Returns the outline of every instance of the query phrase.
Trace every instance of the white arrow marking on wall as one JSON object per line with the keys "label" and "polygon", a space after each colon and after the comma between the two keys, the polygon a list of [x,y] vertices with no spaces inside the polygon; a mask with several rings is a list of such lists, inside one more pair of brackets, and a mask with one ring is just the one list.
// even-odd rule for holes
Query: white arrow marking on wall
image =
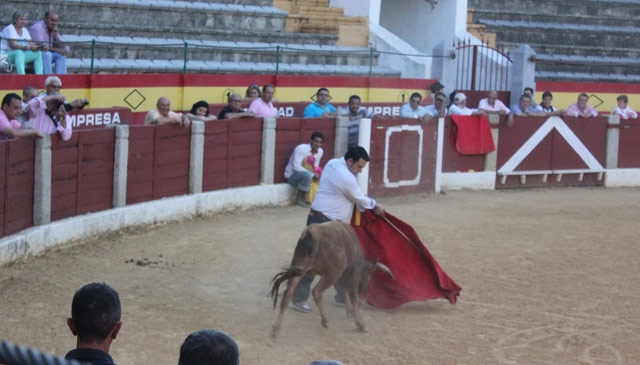
{"label": "white arrow marking on wall", "polygon": [[590,169],[595,170],[603,170],[602,166],[570,128],[566,124],[562,119],[556,116],[552,116],[532,135],[498,171],[500,173],[509,173],[514,171],[517,167],[554,128],[558,131],[563,138],[564,138]]}

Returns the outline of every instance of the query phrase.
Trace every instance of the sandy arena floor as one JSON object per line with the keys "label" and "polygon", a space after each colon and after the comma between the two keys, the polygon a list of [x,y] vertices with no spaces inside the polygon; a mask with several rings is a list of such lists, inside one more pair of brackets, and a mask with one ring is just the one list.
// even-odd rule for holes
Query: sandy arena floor
{"label": "sandy arena floor", "polygon": [[364,314],[369,333],[356,333],[354,323],[346,318],[344,308],[333,305],[333,288],[325,293],[331,322],[328,331],[322,327],[316,307],[310,315],[288,310],[278,343],[268,342],[268,332],[277,315],[267,295],[270,278],[289,262],[297,238],[304,227],[306,210],[298,207],[260,209],[222,214],[180,223],[127,230],[61,249],[0,269],[0,338],[62,355],[76,344],[65,323],[74,291],[88,282],[103,281],[114,287],[121,295],[124,325],[110,352],[119,364],[176,364],[180,345],[189,332],[206,327],[225,330],[238,341],[243,364],[305,364],[318,359],[334,359],[350,364],[640,364],[640,189],[585,188],[490,192],[451,192],[446,195],[420,195],[380,200],[388,211],[413,225],[425,244],[444,269],[463,288],[456,306],[442,300],[406,304],[395,310],[379,310],[365,305]]}

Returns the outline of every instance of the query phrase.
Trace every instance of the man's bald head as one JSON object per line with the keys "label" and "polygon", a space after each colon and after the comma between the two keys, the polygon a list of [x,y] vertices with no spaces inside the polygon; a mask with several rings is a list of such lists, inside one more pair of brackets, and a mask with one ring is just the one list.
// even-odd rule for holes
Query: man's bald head
{"label": "man's bald head", "polygon": [[157,108],[160,113],[164,116],[168,116],[170,109],[170,102],[169,98],[163,96],[158,99],[157,104]]}

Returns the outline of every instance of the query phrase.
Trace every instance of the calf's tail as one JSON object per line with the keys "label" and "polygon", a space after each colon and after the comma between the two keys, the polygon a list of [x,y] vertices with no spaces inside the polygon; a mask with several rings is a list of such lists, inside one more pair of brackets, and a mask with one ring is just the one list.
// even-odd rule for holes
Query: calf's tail
{"label": "calf's tail", "polygon": [[[277,305],[279,287],[283,282],[297,276],[302,276],[307,272],[317,253],[318,249],[317,245],[314,242],[308,230],[305,230],[298,242],[295,248],[294,257],[290,266],[285,268],[279,273],[275,275],[271,282],[270,294],[273,299],[274,305],[274,309]],[[295,266],[301,263],[304,267]]]}
{"label": "calf's tail", "polygon": [[291,266],[290,267],[283,269],[283,271],[275,275],[271,282],[270,296],[273,298],[273,302],[274,308],[277,306],[277,302],[278,298],[279,288],[282,283],[294,277],[299,276],[303,276],[304,272],[302,268]]}

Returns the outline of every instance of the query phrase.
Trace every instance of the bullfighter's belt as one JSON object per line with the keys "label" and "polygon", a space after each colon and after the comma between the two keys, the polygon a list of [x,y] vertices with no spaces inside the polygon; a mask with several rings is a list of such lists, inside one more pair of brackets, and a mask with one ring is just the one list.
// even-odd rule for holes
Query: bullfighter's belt
{"label": "bullfighter's belt", "polygon": [[321,212],[317,211],[313,209],[310,209],[310,215],[315,216],[321,217],[325,219],[330,220],[330,219]]}

